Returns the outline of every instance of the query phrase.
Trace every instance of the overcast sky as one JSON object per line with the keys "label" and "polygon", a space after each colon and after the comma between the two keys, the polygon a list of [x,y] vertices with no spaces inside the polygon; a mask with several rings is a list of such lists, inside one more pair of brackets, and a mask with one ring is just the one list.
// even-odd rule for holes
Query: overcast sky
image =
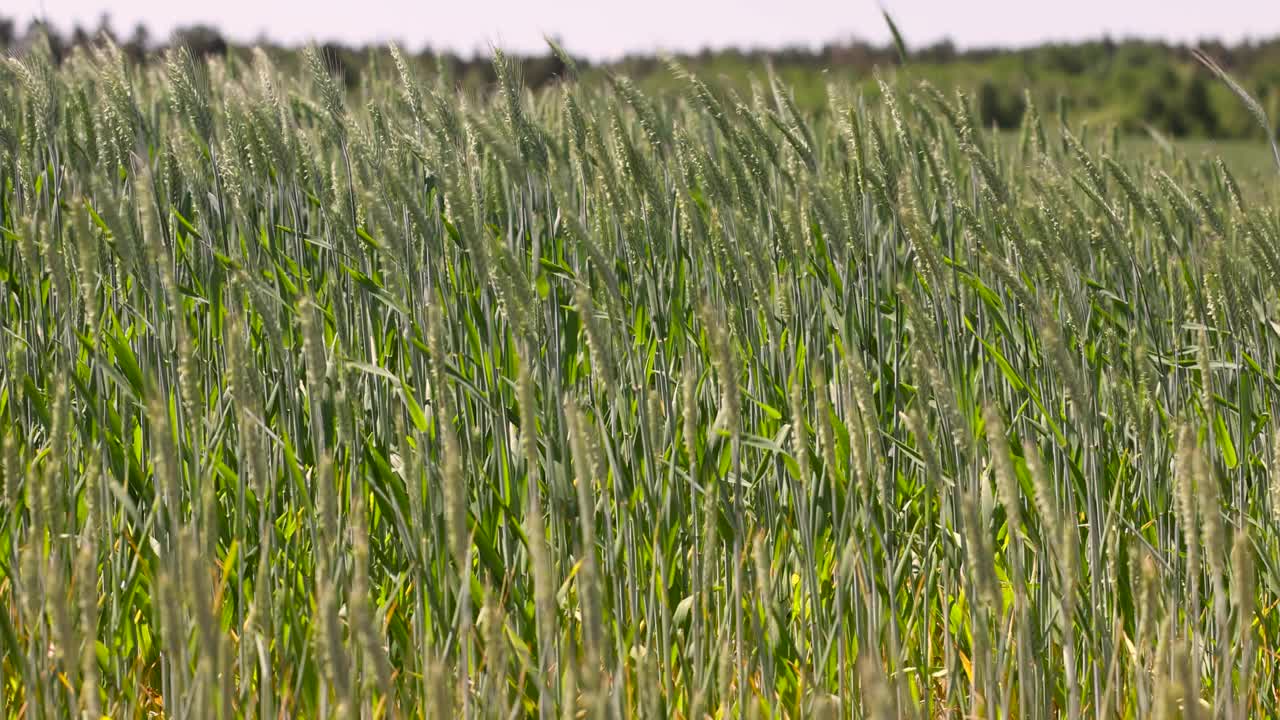
{"label": "overcast sky", "polygon": [[[17,17],[23,28],[32,17],[45,17],[64,30],[78,22],[92,30],[102,12],[108,13],[118,34],[126,34],[140,21],[160,39],[176,26],[198,22],[212,23],[234,38],[247,41],[262,36],[290,43],[336,40],[352,43],[394,40],[415,51],[425,46],[468,53],[495,45],[514,51],[542,51],[544,34],[561,37],[569,51],[596,59],[611,58],[630,52],[697,50],[706,47],[773,47],[798,44],[815,46],[852,37],[883,42],[889,37],[876,0],[661,0],[614,2],[603,0],[312,0],[204,0],[5,0],[0,15]],[[1210,37],[1230,41],[1280,35],[1280,0],[883,0],[911,46],[921,46],[949,36],[961,47],[1025,45],[1051,40],[1138,36],[1187,41]]]}

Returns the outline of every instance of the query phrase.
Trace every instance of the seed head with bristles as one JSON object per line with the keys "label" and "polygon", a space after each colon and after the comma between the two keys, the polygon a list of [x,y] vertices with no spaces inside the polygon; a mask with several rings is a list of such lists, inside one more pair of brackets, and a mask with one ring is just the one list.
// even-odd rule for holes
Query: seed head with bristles
{"label": "seed head with bristles", "polygon": [[530,370],[532,346],[526,343],[520,360],[517,381],[517,387],[520,423],[520,445],[525,457],[529,476],[534,478],[538,462],[535,393],[534,382]]}
{"label": "seed head with bristles", "polygon": [[1175,483],[1175,507],[1187,546],[1187,558],[1188,568],[1193,574],[1199,572],[1198,554],[1199,550],[1195,483],[1199,449],[1196,445],[1194,433],[1190,426],[1184,425],[1179,432],[1174,479]]}
{"label": "seed head with bristles", "polygon": [[834,428],[832,420],[832,411],[826,375],[820,366],[815,368],[813,384],[817,416],[817,428],[825,475],[834,486],[839,475],[838,460],[838,452]]}
{"label": "seed head with bristles", "polygon": [[463,472],[461,447],[452,421],[441,412],[438,418],[438,429],[441,439],[441,452],[443,460],[443,483],[446,529],[448,541],[448,548],[458,572],[465,573],[465,561],[469,544],[466,516],[467,491]]}
{"label": "seed head with bristles", "polygon": [[1203,452],[1197,452],[1195,456],[1195,474],[1198,493],[1198,510],[1200,515],[1203,546],[1207,562],[1215,577],[1220,577],[1225,572],[1226,554],[1226,542],[1217,480],[1213,475],[1211,467]]}
{"label": "seed head with bristles", "polygon": [[611,390],[616,389],[617,374],[608,342],[607,328],[597,316],[589,289],[583,284],[578,284],[575,290],[575,308],[581,317],[591,357],[593,371],[598,373],[603,386]]}
{"label": "seed head with bristles", "polygon": [[734,434],[741,433],[741,415],[738,382],[738,367],[727,324],[722,315],[713,309],[709,303],[704,303],[702,310],[702,319],[711,344],[712,356],[720,385],[721,395],[721,410],[724,414],[725,423],[729,431]]}
{"label": "seed head with bristles", "polygon": [[579,506],[579,517],[582,528],[583,549],[593,554],[596,540],[595,527],[595,508],[594,487],[596,476],[595,458],[587,434],[586,424],[587,420],[577,402],[570,398],[565,400],[564,407],[565,417],[573,460]]}
{"label": "seed head with bristles", "polygon": [[[682,432],[686,451],[691,463],[695,460],[697,443],[698,414],[696,388],[697,380],[695,373],[690,367],[686,367],[682,375],[681,390],[682,412]],[[1280,431],[1276,435],[1280,443]],[[1277,481],[1277,487],[1280,487],[1280,481]]]}
{"label": "seed head with bristles", "polygon": [[1252,632],[1251,626],[1256,600],[1256,572],[1253,545],[1248,532],[1242,529],[1237,533],[1232,550],[1232,578],[1231,587],[1233,608],[1235,612],[1242,641]]}
{"label": "seed head with bristles", "polygon": [[1063,522],[1058,509],[1053,487],[1041,458],[1039,449],[1029,440],[1023,440],[1023,455],[1028,467],[1035,493],[1033,499],[1036,510],[1045,529],[1046,539],[1051,546],[1055,545],[1062,534]]}
{"label": "seed head with bristles", "polygon": [[1004,505],[1010,533],[1015,534],[1021,530],[1021,500],[1018,482],[1012,462],[1011,453],[1002,418],[993,406],[988,405],[984,411],[984,420],[997,482],[997,492],[1002,505]]}
{"label": "seed head with bristles", "polygon": [[791,415],[791,427],[792,443],[800,473],[800,481],[805,484],[811,480],[811,459],[806,418],[804,413],[802,381],[800,377],[796,377],[792,383],[789,395]]}

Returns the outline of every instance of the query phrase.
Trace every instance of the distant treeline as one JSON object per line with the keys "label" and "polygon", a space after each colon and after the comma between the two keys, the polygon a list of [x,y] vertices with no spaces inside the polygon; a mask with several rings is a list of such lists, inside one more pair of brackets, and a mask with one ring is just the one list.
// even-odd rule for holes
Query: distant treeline
{"label": "distant treeline", "polygon": [[[879,93],[873,75],[896,73],[899,80],[915,83],[925,80],[943,89],[957,88],[973,95],[983,124],[1009,130],[1020,123],[1028,95],[1043,109],[1072,114],[1077,120],[1102,126],[1114,125],[1126,132],[1155,131],[1176,137],[1261,138],[1262,130],[1240,101],[1192,59],[1189,46],[1146,40],[1104,38],[1090,42],[1044,45],[1023,49],[958,49],[948,40],[912,50],[904,68],[895,47],[856,40],[828,44],[820,48],[718,49],[674,56],[674,60],[722,88],[748,94],[767,64],[792,85],[801,106],[820,111],[829,81],[862,83],[869,97]],[[172,45],[185,45],[200,57],[244,53],[250,46],[227,38],[216,28],[205,25],[185,26],[165,38],[156,38],[141,24],[126,34],[118,34],[105,15],[90,29],[77,25],[68,34],[36,21],[20,31],[14,20],[0,17],[0,52],[19,53],[43,34],[55,59],[65,58],[73,49],[108,35],[135,63],[145,63]],[[1220,62],[1262,103],[1273,123],[1272,134],[1280,132],[1280,41],[1279,37],[1231,45],[1205,40],[1195,46]],[[632,55],[603,66],[577,58],[578,71],[587,79],[602,77],[605,70],[628,75],[645,89],[659,93],[680,86],[661,57]],[[425,50],[415,55],[425,72],[445,73],[463,87],[484,88],[495,81],[491,57]],[[326,43],[320,47],[336,73],[353,87],[372,64],[388,61],[385,46]],[[558,58],[550,53],[518,58],[525,84],[535,89],[560,80],[568,70]],[[262,40],[254,43],[287,65],[297,49]]]}

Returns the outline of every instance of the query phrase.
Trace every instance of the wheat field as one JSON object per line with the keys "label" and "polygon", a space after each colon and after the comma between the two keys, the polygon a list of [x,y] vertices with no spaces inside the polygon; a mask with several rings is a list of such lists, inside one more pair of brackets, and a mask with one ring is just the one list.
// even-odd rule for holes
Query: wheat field
{"label": "wheat field", "polygon": [[468,94],[392,49],[354,88],[344,88],[313,49],[296,68],[277,67],[264,53],[201,62],[180,51],[139,68],[108,43],[54,65],[41,47],[0,65],[0,473],[0,717],[635,718],[1259,718],[1280,715],[1280,208],[1275,175],[1236,179],[1219,160],[1124,151],[1129,139],[1029,109],[1018,142],[1001,142],[976,124],[968,96],[913,83],[908,69],[883,73],[876,98],[833,80],[823,110],[807,114],[764,68],[747,98],[670,65],[681,92],[650,98],[624,77],[579,83],[574,72],[536,94],[522,87],[516,63],[496,52],[497,87]]}

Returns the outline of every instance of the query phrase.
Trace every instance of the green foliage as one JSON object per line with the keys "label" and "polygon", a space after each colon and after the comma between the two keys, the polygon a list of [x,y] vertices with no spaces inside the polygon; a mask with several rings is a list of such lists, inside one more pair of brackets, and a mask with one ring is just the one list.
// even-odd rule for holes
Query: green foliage
{"label": "green foliage", "polygon": [[[872,91],[834,78],[813,106],[782,69],[742,88],[707,84],[674,61],[659,92],[620,73],[528,89],[519,63],[495,56],[491,93],[461,89],[443,73],[424,81],[398,49],[353,77],[323,49],[282,70],[264,53],[220,57],[173,50],[163,64],[133,65],[112,45],[55,60],[43,45],[0,72],[0,717],[1085,717],[1146,717],[1186,708],[1217,717],[1276,717],[1279,579],[1280,226],[1275,176],[1228,172],[1227,165],[1087,126],[1045,127],[1034,92],[1011,109],[997,91],[949,95],[888,75]],[[987,132],[1007,114],[1022,124],[1020,137]]]}

